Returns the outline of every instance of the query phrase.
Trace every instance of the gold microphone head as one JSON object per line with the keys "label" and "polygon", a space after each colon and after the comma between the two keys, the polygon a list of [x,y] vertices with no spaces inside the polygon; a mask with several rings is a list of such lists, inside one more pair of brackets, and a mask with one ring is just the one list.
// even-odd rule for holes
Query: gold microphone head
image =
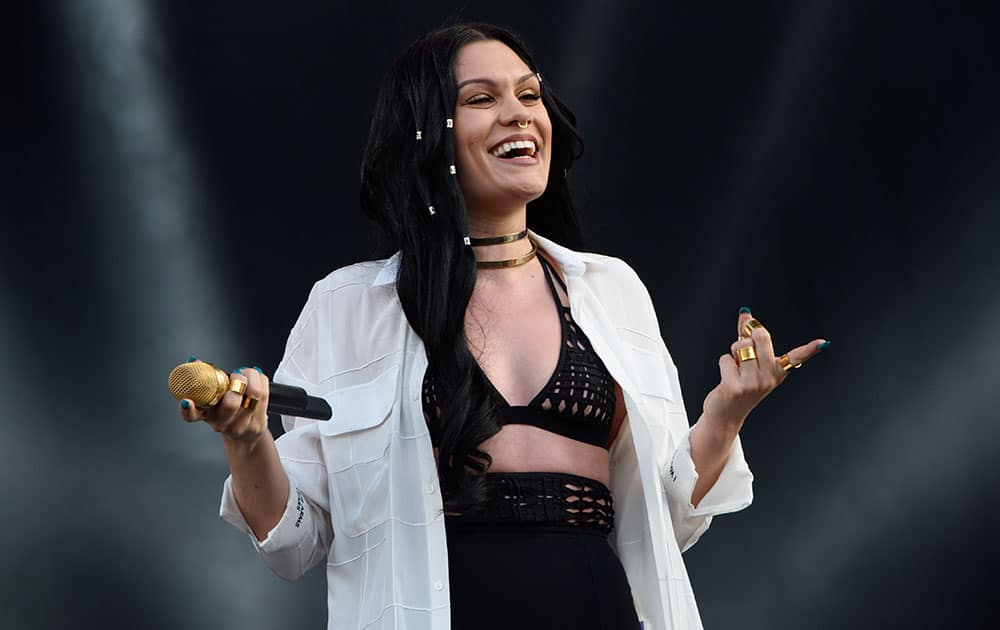
{"label": "gold microphone head", "polygon": [[214,406],[227,391],[229,384],[228,374],[209,363],[201,361],[194,361],[179,365],[170,372],[168,379],[168,387],[176,399],[181,400],[186,398],[192,400],[197,407]]}

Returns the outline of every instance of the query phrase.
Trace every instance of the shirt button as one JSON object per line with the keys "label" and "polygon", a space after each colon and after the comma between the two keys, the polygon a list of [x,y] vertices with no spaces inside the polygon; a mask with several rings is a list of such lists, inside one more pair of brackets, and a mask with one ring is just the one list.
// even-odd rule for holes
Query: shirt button
{"label": "shirt button", "polygon": [[435,491],[435,485],[433,482],[429,482],[426,486],[426,492],[429,494],[433,494]]}
{"label": "shirt button", "polygon": [[443,589],[443,583],[440,581],[435,581],[434,585],[434,589],[439,591]]}

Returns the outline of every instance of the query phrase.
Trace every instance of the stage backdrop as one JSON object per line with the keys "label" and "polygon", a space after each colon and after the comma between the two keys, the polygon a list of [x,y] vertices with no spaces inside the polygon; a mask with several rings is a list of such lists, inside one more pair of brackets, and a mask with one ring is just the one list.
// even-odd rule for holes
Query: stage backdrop
{"label": "stage backdrop", "polygon": [[483,19],[511,26],[531,43],[546,81],[575,109],[587,149],[572,175],[590,250],[626,259],[648,284],[693,422],[718,376],[717,359],[733,341],[737,309],[746,304],[770,328],[779,352],[819,336],[833,344],[754,410],[741,435],[755,478],[753,506],[715,520],[708,534],[685,557],[707,629],[985,628],[987,594],[995,594],[997,457],[1000,150],[997,11],[969,3],[803,1],[705,4],[662,2],[403,2],[67,1],[4,4],[0,261],[0,376],[5,420],[0,446],[4,628],[323,628],[327,608],[322,567],[293,584],[270,575],[245,538],[216,516],[226,465],[218,436],[203,425],[185,425],[165,387],[168,370],[192,353],[230,369],[255,363],[272,373],[311,284],[337,267],[372,257],[372,240],[358,203],[359,161],[379,80],[395,54],[424,31],[455,19]]}

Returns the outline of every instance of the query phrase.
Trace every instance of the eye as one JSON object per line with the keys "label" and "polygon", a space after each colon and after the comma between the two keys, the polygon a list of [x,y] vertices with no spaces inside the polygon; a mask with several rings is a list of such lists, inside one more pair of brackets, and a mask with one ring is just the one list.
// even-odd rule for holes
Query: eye
{"label": "eye", "polygon": [[521,99],[532,101],[537,101],[541,98],[540,94],[532,92],[525,92],[520,95]]}
{"label": "eye", "polygon": [[466,101],[467,104],[474,105],[487,103],[492,100],[492,97],[484,94],[480,95],[477,95]]}

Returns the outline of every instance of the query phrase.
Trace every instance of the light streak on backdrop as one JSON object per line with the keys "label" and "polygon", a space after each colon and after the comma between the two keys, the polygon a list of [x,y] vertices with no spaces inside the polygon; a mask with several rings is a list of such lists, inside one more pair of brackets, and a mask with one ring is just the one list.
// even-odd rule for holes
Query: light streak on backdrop
{"label": "light streak on backdrop", "polygon": [[108,360],[118,368],[131,371],[139,367],[151,377],[161,370],[163,391],[132,386],[121,392],[132,415],[149,414],[140,421],[149,438],[174,455],[219,462],[218,445],[198,431],[177,432],[177,413],[165,393],[166,372],[193,351],[220,360],[232,356],[240,324],[231,315],[229,305],[219,297],[222,286],[216,270],[227,267],[212,259],[211,204],[200,178],[164,69],[167,56],[150,2],[101,1],[61,3],[62,17],[78,63],[77,101],[82,108],[81,141],[91,160],[84,166],[91,181],[103,242],[96,247],[114,305],[106,310],[119,314],[119,340]]}
{"label": "light streak on backdrop", "polygon": [[[227,468],[218,437],[205,426],[183,424],[165,383],[169,370],[193,351],[230,369],[245,336],[224,295],[219,269],[233,269],[233,264],[214,259],[220,237],[212,232],[212,201],[199,176],[196,160],[165,71],[168,56],[151,2],[100,0],[61,3],[61,18],[76,64],[75,102],[80,106],[80,144],[89,158],[83,169],[90,182],[100,241],[92,249],[102,258],[98,267],[113,303],[104,306],[104,312],[117,314],[115,339],[111,340],[102,367],[126,382],[110,396],[106,412],[114,416],[105,458],[90,458],[88,476],[114,480],[114,490],[95,493],[93,510],[117,516],[118,546],[140,551],[123,565],[156,568],[155,586],[138,591],[151,605],[163,603],[162,592],[200,612],[200,621],[211,627],[278,627],[276,620],[260,619],[261,605],[279,615],[286,613],[280,605],[266,606],[275,580],[247,548],[247,540],[233,533],[217,516],[218,499]],[[175,627],[184,612],[174,607],[160,611],[162,627]],[[131,509],[122,510],[123,497]],[[247,592],[265,595],[247,598]]]}

